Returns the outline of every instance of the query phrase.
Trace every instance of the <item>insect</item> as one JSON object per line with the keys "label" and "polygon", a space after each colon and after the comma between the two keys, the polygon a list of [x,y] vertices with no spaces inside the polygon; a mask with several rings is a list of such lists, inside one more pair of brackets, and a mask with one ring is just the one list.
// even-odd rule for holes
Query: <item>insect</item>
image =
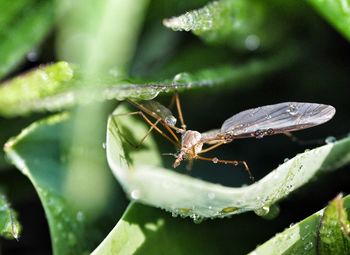
{"label": "insect", "polygon": [[[201,156],[205,153],[238,139],[249,138],[261,138],[265,136],[280,134],[284,134],[289,135],[290,132],[304,129],[322,124],[330,120],[335,115],[335,107],[328,105],[313,103],[287,102],[264,106],[246,110],[234,115],[223,122],[221,128],[208,131],[202,133],[194,130],[188,130],[184,120],[178,94],[175,94],[174,99],[181,125],[176,127],[177,120],[168,108],[155,101],[147,101],[140,103],[128,100],[133,105],[139,109],[139,111],[127,114],[139,114],[150,125],[150,129],[141,140],[140,145],[153,129],[155,130],[178,148],[178,152],[174,154],[175,160],[172,167],[177,168],[184,159],[189,160],[191,164],[194,159],[209,161],[216,163],[220,163],[237,165],[241,163],[251,176],[249,168],[245,161],[233,160],[225,160],[215,157],[211,158]],[[159,125],[163,126],[167,131],[167,133],[160,129]],[[181,134],[180,139],[176,134]]]}

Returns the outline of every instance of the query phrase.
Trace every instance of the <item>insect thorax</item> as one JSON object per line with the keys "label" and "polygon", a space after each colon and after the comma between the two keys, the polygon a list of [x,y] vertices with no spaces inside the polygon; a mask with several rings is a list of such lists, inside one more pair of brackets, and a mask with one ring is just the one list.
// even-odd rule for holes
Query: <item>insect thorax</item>
{"label": "insect thorax", "polygon": [[[181,146],[182,144],[182,150],[184,150],[186,151],[194,149],[194,151],[196,154],[200,152],[202,148],[203,144],[201,141],[201,135],[199,132],[191,130],[187,130],[182,136],[182,141]],[[190,151],[189,153],[191,153]]]}

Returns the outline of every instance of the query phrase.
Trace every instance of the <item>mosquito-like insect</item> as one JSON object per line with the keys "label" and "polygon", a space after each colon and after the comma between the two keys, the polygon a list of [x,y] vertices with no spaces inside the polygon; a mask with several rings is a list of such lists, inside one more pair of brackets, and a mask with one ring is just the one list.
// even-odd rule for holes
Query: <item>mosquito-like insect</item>
{"label": "mosquito-like insect", "polygon": [[[177,120],[168,108],[155,101],[147,101],[140,103],[128,100],[133,105],[137,107],[140,111],[129,113],[128,114],[140,114],[150,126],[149,130],[139,143],[143,142],[153,129],[155,130],[172,143],[177,146],[178,150],[177,154],[172,154],[176,158],[173,164],[174,168],[178,167],[184,159],[191,161],[196,159],[220,163],[237,165],[242,163],[252,178],[248,165],[245,161],[233,160],[223,160],[216,157],[210,158],[199,155],[208,152],[232,141],[238,139],[254,137],[259,138],[270,135],[283,134],[290,136],[290,132],[304,129],[322,124],[330,120],[335,115],[335,107],[328,105],[313,103],[287,102],[259,107],[243,111],[227,119],[220,128],[201,133],[194,130],[187,130],[183,117],[179,97],[176,93],[174,99],[181,124],[181,127],[175,127]],[[168,135],[159,128],[159,123],[168,131]],[[176,133],[181,133],[181,138],[177,137]],[[150,119],[150,117],[156,120],[153,123]],[[207,147],[203,148],[205,144]]]}

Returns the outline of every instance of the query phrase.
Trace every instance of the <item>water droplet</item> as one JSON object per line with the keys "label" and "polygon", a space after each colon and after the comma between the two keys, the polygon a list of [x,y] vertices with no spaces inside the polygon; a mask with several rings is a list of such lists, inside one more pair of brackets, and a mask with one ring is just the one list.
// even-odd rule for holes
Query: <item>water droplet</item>
{"label": "water droplet", "polygon": [[332,144],[336,142],[336,138],[334,136],[330,136],[326,138],[325,141],[326,144]]}
{"label": "water droplet", "polygon": [[271,128],[269,128],[269,130],[268,128],[266,132],[264,132],[268,135],[270,135],[274,134],[275,131]]}
{"label": "water droplet", "polygon": [[208,198],[212,200],[213,199],[216,197],[215,193],[211,192],[208,193]]}
{"label": "water droplet", "polygon": [[104,143],[106,142],[102,143],[102,148],[105,149],[106,149],[106,143]]}
{"label": "water droplet", "polygon": [[192,214],[190,217],[192,218],[195,224],[198,224],[200,223],[205,219],[197,214]]}
{"label": "water droplet", "polygon": [[76,217],[77,221],[81,222],[84,221],[85,217],[84,213],[82,211],[78,211],[76,215]]}
{"label": "water droplet", "polygon": [[118,77],[116,78],[122,77],[120,76],[124,73],[122,72],[121,71],[121,70],[115,67],[113,68],[112,68],[108,71],[109,75],[113,76],[114,77]]}
{"label": "water droplet", "polygon": [[294,225],[294,223],[291,223],[289,226],[289,228],[293,227]]}
{"label": "water droplet", "polygon": [[173,79],[173,83],[176,84],[187,83],[191,81],[191,75],[189,73],[183,72],[184,73],[179,73],[175,75]]}
{"label": "water droplet", "polygon": [[245,44],[245,46],[248,50],[253,51],[258,49],[260,45],[260,38],[258,36],[251,34],[253,35],[248,35],[246,38],[244,42]]}
{"label": "water droplet", "polygon": [[257,130],[253,133],[253,136],[257,138],[258,139],[259,139],[263,138],[265,133],[263,133],[265,132],[259,129]]}
{"label": "water droplet", "polygon": [[219,159],[216,157],[215,156],[212,160],[212,162],[216,164],[217,162],[218,164]]}
{"label": "water droplet", "polygon": [[288,159],[290,158],[285,158],[284,161],[284,163],[290,160]]}
{"label": "water droplet", "polygon": [[309,243],[305,244],[304,249],[305,250],[307,251],[313,248],[313,243],[311,242],[307,242]]}
{"label": "water droplet", "polygon": [[68,238],[67,236],[68,240],[68,244],[69,246],[73,246],[75,245],[77,241],[76,236],[72,233],[68,233]]}
{"label": "water droplet", "polygon": [[49,76],[48,75],[45,71],[41,71],[40,74],[41,77],[43,81],[48,81],[49,80]]}
{"label": "water droplet", "polygon": [[291,104],[287,107],[289,108],[285,111],[288,113],[293,116],[297,115],[298,114],[298,110],[296,106],[297,105]]}
{"label": "water droplet", "polygon": [[267,206],[262,206],[264,207],[254,210],[254,212],[259,216],[263,216],[268,214],[270,210],[271,209]]}
{"label": "water droplet", "polygon": [[175,126],[175,125],[177,121],[177,119],[173,116],[167,116],[164,120],[166,123],[167,124],[171,126]]}
{"label": "water droplet", "polygon": [[136,199],[135,200],[140,198],[140,191],[138,190],[133,190],[130,195],[132,199]]}
{"label": "water droplet", "polygon": [[38,52],[36,51],[30,51],[27,55],[27,57],[26,55],[28,61],[31,62],[36,62],[38,60],[39,56]]}

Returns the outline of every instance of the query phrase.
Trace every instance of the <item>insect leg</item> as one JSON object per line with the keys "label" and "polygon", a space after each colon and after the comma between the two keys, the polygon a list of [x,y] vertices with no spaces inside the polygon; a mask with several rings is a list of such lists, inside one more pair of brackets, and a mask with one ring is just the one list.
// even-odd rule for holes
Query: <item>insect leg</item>
{"label": "insect leg", "polygon": [[287,136],[287,137],[291,139],[292,142],[295,142],[299,144],[300,145],[320,145],[324,144],[324,140],[320,139],[310,140],[305,141],[305,140],[300,139],[294,135],[289,132],[284,132],[283,134]]}
{"label": "insect leg", "polygon": [[243,165],[245,169],[248,173],[251,180],[253,181],[254,179],[248,166],[246,162],[246,161],[228,160],[220,160],[214,157],[215,158],[210,158],[199,156],[198,155],[194,158],[207,161],[210,161],[214,163],[232,164],[235,166],[236,166],[240,163],[243,164]]}
{"label": "insect leg", "polygon": [[226,143],[223,141],[221,142],[220,142],[211,146],[207,148],[202,150],[198,153],[196,154],[200,154],[205,153],[214,149]]}
{"label": "insect leg", "polygon": [[[162,120],[160,119],[156,119],[158,120],[154,123],[152,123],[142,111],[136,111],[138,112],[133,112],[118,114],[113,115],[113,117],[119,117],[123,116],[134,115],[138,114],[139,115],[151,126],[147,133],[145,135],[137,145],[132,145],[135,147],[139,147],[144,141],[154,128],[154,130],[155,130],[161,135],[176,146],[178,146],[178,144],[173,140],[170,137],[157,127],[157,124]],[[130,144],[130,141],[129,142]]]}
{"label": "insect leg", "polygon": [[178,93],[176,93],[175,96],[175,101],[179,117],[181,124],[181,128],[185,130],[186,130],[186,124],[185,124],[182,112],[180,101]]}
{"label": "insect leg", "polygon": [[174,126],[170,126],[165,123],[164,122],[160,116],[155,112],[153,112],[148,109],[142,105],[129,99],[127,99],[128,102],[137,108],[141,110],[142,113],[145,113],[144,115],[146,118],[146,114],[151,117],[157,119],[157,120],[160,119],[160,124],[165,128],[166,128],[171,135],[177,143],[179,140],[179,139],[176,135],[171,128],[175,129],[177,132],[178,130],[179,129]]}
{"label": "insect leg", "polygon": [[188,171],[192,170],[193,166],[193,159],[191,158],[189,159],[188,160],[188,164],[187,162],[186,168]]}

